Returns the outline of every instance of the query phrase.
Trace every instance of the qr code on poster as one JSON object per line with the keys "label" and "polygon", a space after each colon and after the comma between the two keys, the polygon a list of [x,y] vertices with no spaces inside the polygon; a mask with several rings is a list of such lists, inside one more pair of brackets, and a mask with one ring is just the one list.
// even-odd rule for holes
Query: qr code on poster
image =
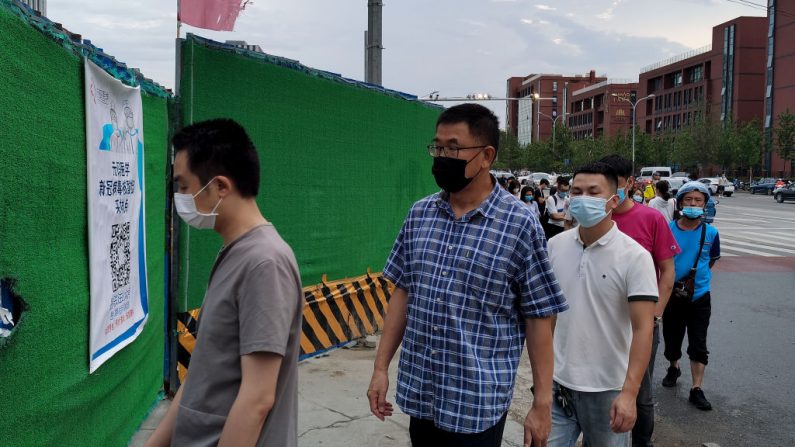
{"label": "qr code on poster", "polygon": [[114,292],[123,287],[129,285],[130,281],[130,222],[112,225],[112,230],[109,254],[112,279],[112,287]]}

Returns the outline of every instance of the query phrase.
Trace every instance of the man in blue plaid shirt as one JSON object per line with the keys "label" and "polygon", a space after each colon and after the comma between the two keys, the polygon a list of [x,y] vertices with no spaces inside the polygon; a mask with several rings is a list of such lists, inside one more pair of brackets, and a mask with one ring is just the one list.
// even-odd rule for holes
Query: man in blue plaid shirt
{"label": "man in blue plaid shirt", "polygon": [[391,297],[367,395],[373,414],[382,420],[393,413],[392,404],[386,401],[388,386],[388,366],[402,341],[396,396],[399,407],[410,416],[410,435],[413,446],[500,446],[514,382],[525,339],[532,368],[536,394],[525,422],[525,445],[545,445],[551,424],[553,354],[552,347],[552,316],[568,308],[548,261],[543,230],[531,210],[497,184],[489,171],[497,153],[499,136],[498,121],[492,112],[480,105],[464,104],[445,110],[437,120],[436,135],[428,150],[434,161],[432,172],[442,191],[413,204],[387,261],[383,275],[397,285]]}

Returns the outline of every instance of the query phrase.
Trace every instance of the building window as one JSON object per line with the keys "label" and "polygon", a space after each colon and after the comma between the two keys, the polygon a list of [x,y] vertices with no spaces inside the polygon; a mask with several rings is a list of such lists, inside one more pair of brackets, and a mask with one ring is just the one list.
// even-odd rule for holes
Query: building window
{"label": "building window", "polygon": [[690,83],[695,83],[701,81],[703,78],[703,66],[699,65],[699,66],[692,67],[690,71]]}
{"label": "building window", "polygon": [[558,89],[558,85],[557,81],[553,81],[553,92],[557,92]]}

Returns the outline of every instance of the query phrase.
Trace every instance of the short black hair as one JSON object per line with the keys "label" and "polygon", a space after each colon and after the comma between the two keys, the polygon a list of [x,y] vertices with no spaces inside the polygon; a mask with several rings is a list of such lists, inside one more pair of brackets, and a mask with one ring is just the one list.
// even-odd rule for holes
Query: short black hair
{"label": "short black hair", "polygon": [[543,184],[550,185],[549,179],[543,178],[539,181],[539,185]]}
{"label": "short black hair", "polygon": [[443,111],[437,120],[436,126],[443,124],[448,124],[467,123],[469,132],[483,144],[493,146],[496,152],[499,148],[499,121],[492,111],[482,105],[469,103],[465,103],[451,107]]}
{"label": "short black hair", "polygon": [[618,177],[614,168],[610,164],[599,161],[584,165],[575,171],[573,177],[575,177],[579,174],[599,174],[604,176],[613,190],[617,190],[618,181]]}
{"label": "short black hair", "polygon": [[634,175],[631,161],[617,154],[613,154],[601,158],[598,162],[604,163],[610,166],[614,170],[614,174],[618,177],[622,177],[626,179]]}
{"label": "short black hair", "polygon": [[569,183],[569,178],[565,176],[558,176],[556,180],[556,185],[561,186],[568,186],[570,182]]}
{"label": "short black hair", "polygon": [[531,186],[524,186],[521,190],[520,194],[520,198],[523,198],[527,193],[529,191],[534,194],[535,191],[534,190]]}
{"label": "short black hair", "polygon": [[192,124],[184,128],[174,135],[172,142],[175,150],[175,154],[183,150],[187,152],[188,164],[190,171],[197,175],[204,186],[215,176],[222,175],[231,179],[242,197],[248,198],[257,196],[260,183],[260,163],[256,148],[243,127],[232,119],[214,119]]}
{"label": "short black hair", "polygon": [[660,193],[662,198],[667,201],[671,198],[669,191],[670,189],[670,184],[665,180],[660,180],[656,185],[655,187],[659,193]]}

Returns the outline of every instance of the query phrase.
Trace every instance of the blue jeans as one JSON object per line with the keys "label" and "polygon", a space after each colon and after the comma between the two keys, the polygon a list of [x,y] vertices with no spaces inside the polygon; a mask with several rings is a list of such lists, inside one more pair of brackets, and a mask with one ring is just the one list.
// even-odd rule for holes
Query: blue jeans
{"label": "blue jeans", "polygon": [[653,378],[655,358],[660,339],[658,323],[655,322],[653,330],[653,340],[651,354],[649,364],[645,373],[642,379],[636,402],[637,414],[637,419],[632,431],[632,443],[633,447],[653,447],[652,438],[654,427],[654,409]]}
{"label": "blue jeans", "polygon": [[630,433],[613,433],[610,428],[610,407],[620,391],[590,392],[581,392],[565,389],[567,409],[563,407],[559,398],[561,391],[559,384],[553,383],[552,429],[548,442],[548,447],[574,447],[580,434],[583,433],[583,447],[630,447]]}

